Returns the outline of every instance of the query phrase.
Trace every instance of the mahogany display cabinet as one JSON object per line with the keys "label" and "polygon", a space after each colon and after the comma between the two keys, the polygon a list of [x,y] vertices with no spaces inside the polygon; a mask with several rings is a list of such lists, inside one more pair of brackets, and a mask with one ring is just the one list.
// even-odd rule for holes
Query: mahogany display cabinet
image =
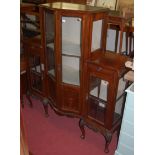
{"label": "mahogany display cabinet", "polygon": [[[85,138],[85,132],[84,127],[85,125],[104,135],[106,141],[105,148],[105,152],[108,152],[108,146],[111,140],[113,132],[120,128],[125,95],[124,91],[127,83],[123,80],[123,76],[126,72],[125,63],[127,61],[127,57],[114,53],[106,52],[106,46],[108,15],[108,9],[79,4],[59,2],[40,4],[40,16],[41,44],[40,51],[31,49],[29,55],[29,60],[31,76],[31,87],[32,87],[42,93],[42,97],[44,98],[43,102],[47,115],[48,113],[48,104],[57,114],[80,118],[79,125],[82,132],[81,138]],[[32,75],[38,78],[34,84],[33,79]]]}
{"label": "mahogany display cabinet", "polygon": [[102,52],[97,55],[92,57],[91,59],[86,62],[85,63],[85,86],[83,91],[84,95],[83,108],[83,117],[80,118],[79,125],[82,133],[81,138],[85,138],[85,131],[84,126],[87,126],[92,129],[99,132],[104,136],[106,141],[105,146],[105,152],[109,152],[109,151],[108,147],[110,143],[112,138],[112,135],[116,130],[119,136],[119,134],[121,123],[126,95],[125,90],[126,89],[128,85],[127,81],[123,79],[123,77],[127,70],[124,66],[125,61],[126,62],[127,58],[119,54],[116,54],[112,52],[106,52],[104,53]]}
{"label": "mahogany display cabinet", "polygon": [[[43,37],[42,44],[44,48],[45,61],[46,85],[46,90],[47,98],[50,104],[54,110],[60,114],[63,114],[73,116],[81,116],[83,95],[82,91],[85,84],[84,77],[84,63],[86,59],[90,56],[89,51],[92,47],[96,51],[98,48],[103,49],[105,46],[107,23],[107,9],[100,8],[77,4],[69,3],[54,2],[56,3],[50,3],[42,4],[40,8],[41,19],[42,23],[42,35]],[[100,42],[102,37],[102,43]],[[92,39],[93,45],[91,42]]]}

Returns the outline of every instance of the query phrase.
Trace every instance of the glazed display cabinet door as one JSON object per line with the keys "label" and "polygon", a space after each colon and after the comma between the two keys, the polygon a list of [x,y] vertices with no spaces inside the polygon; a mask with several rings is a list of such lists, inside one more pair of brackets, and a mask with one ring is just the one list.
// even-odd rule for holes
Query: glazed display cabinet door
{"label": "glazed display cabinet door", "polygon": [[102,44],[102,29],[104,25],[104,20],[103,19],[101,20],[102,19],[93,21],[93,22],[92,26],[93,24],[92,32],[92,41],[91,48],[91,52],[93,52],[99,49],[101,49],[101,44],[102,46],[101,42]]}
{"label": "glazed display cabinet door", "polygon": [[92,75],[90,76],[89,85],[89,92],[87,106],[87,112],[88,118],[97,123],[110,130],[121,120],[123,104],[125,100],[125,95],[126,81],[122,80],[124,79],[122,78],[119,79],[117,94],[113,93],[115,92],[114,89],[115,84],[112,82],[113,80],[108,81],[108,79],[99,77],[97,76]]}
{"label": "glazed display cabinet door", "polygon": [[55,67],[56,69],[55,62],[55,17],[53,12],[51,11],[45,11],[45,51],[47,66],[47,72],[48,88],[49,88],[48,91],[48,97],[55,102],[52,103],[56,103],[56,72]]}
{"label": "glazed display cabinet door", "polygon": [[62,83],[64,83],[79,86],[80,84],[80,66],[81,48],[81,18],[75,17],[64,17],[63,15],[62,20],[62,49],[61,53],[62,59]]}
{"label": "glazed display cabinet door", "polygon": [[88,106],[88,116],[89,118],[98,122],[99,122],[99,123],[104,125],[105,123],[105,117],[107,102],[107,95],[109,86],[109,82],[107,81],[105,81],[97,77],[93,76],[90,77],[89,89]]}
{"label": "glazed display cabinet door", "polygon": [[99,13],[101,14],[98,14],[94,16],[93,17],[91,23],[92,21],[91,26],[92,24],[91,31],[91,50],[90,48],[91,54],[98,52],[96,51],[103,51],[104,53],[105,49],[105,45],[107,30],[107,15],[105,14]]}
{"label": "glazed display cabinet door", "polygon": [[78,113],[79,111],[79,100],[80,94],[79,96],[80,88],[80,75],[81,47],[81,40],[82,36],[81,32],[82,26],[82,21],[81,17],[71,16],[61,16],[61,63],[61,81],[63,93],[62,106],[63,110],[71,111],[75,113]]}
{"label": "glazed display cabinet door", "polygon": [[109,148],[108,148],[112,138],[112,134],[116,131],[117,131],[119,135],[120,124],[121,126],[121,120],[123,112],[123,108],[125,100],[125,95],[126,81],[122,80],[124,79],[118,76],[117,72],[116,72],[112,70],[111,71],[98,66],[91,65],[89,66],[88,67],[88,77],[86,87],[86,103],[85,101],[86,112],[84,118],[85,119],[80,119],[79,126],[81,130],[82,133],[81,138],[85,138],[85,131],[84,127],[85,125],[95,130],[95,131],[99,131],[105,138],[106,143],[105,144],[105,152],[109,152]]}

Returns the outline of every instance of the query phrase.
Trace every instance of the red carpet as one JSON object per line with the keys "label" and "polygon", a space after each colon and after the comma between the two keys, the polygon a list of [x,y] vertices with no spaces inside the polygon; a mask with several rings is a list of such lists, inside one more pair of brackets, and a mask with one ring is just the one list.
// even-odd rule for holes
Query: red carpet
{"label": "red carpet", "polygon": [[81,133],[78,125],[79,119],[75,118],[69,118],[65,116],[60,116],[55,114],[53,110],[49,107],[49,115],[50,115],[47,119],[44,115],[44,111],[43,106],[40,101],[36,100],[37,99],[32,99],[33,103],[33,108],[28,107],[28,102],[29,101],[25,100],[25,106],[23,110],[23,115],[25,123],[25,125],[28,137],[28,141],[29,149],[33,154],[34,155],[114,155],[115,150],[116,146],[116,140],[117,142],[116,134],[113,135],[113,138],[111,143],[109,147],[109,153],[104,153],[104,146],[105,142],[104,138],[101,134],[93,132],[93,131],[87,128],[86,129],[86,136],[84,140],[83,141],[80,137]]}

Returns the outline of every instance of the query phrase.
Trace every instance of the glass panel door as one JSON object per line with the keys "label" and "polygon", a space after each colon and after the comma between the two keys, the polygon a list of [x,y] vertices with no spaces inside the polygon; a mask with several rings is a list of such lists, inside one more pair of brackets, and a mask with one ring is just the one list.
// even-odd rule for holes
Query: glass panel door
{"label": "glass panel door", "polygon": [[45,33],[46,39],[45,37],[46,41],[46,47],[47,63],[48,73],[50,76],[55,77],[55,56],[54,43],[55,29],[54,18],[54,14],[50,12],[46,12],[45,15]]}
{"label": "glass panel door", "polygon": [[[113,116],[112,121],[112,125],[113,125],[121,118],[123,105],[125,100],[125,95],[126,81],[123,80],[123,78],[120,78],[117,92],[116,101],[110,101],[111,99],[108,100],[108,98],[113,97],[115,96],[108,96],[113,93],[109,92],[115,90],[110,89],[110,83],[107,81],[98,77],[90,75],[89,87],[89,91],[88,106],[88,117],[100,123],[105,125],[105,123],[107,122],[106,119],[109,119],[105,117],[112,115]],[[106,114],[107,108],[112,108],[113,104],[115,106],[114,109],[115,111],[109,115]]]}
{"label": "glass panel door", "polygon": [[126,95],[125,90],[127,85],[127,81],[123,79],[123,77],[119,79],[118,87],[116,100],[115,113],[119,114],[117,115],[122,115],[122,112],[123,108],[122,110],[125,101]]}
{"label": "glass panel door", "polygon": [[94,119],[99,122],[103,124],[104,124],[105,120],[105,114],[106,108],[108,101],[107,103],[107,98],[108,92],[109,82],[94,76],[91,76],[90,79],[89,87],[89,91],[88,108],[88,116],[93,119]]}
{"label": "glass panel door", "polygon": [[97,21],[93,21],[92,37],[92,43],[91,50],[92,52],[98,50],[96,49],[100,49],[102,45],[102,33],[103,29],[102,31],[103,28],[104,20],[95,20]]}
{"label": "glass panel door", "polygon": [[62,49],[61,53],[62,59],[62,82],[65,83],[75,85],[80,85],[80,67],[81,49],[81,27],[82,21],[81,23],[81,18],[77,17],[69,17],[63,16],[61,20],[62,20]]}
{"label": "glass panel door", "polygon": [[[45,42],[46,61],[47,63],[48,84],[49,85],[48,94],[49,98],[53,101],[56,101],[56,81],[55,76],[56,78],[56,72],[55,67],[56,69],[55,58],[55,16],[53,12],[51,11],[45,11]],[[52,103],[56,105],[56,102],[54,102]]]}

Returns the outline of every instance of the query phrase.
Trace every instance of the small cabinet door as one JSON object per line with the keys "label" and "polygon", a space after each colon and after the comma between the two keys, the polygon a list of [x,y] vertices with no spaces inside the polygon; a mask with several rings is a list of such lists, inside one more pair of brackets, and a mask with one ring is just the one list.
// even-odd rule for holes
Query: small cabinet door
{"label": "small cabinet door", "polygon": [[125,99],[125,91],[126,81],[123,80],[123,78],[118,79],[115,75],[116,75],[113,71],[107,70],[100,68],[100,71],[97,71],[98,67],[91,66],[89,70],[88,79],[88,95],[86,104],[87,110],[87,118],[103,126],[108,129],[110,129],[118,123],[121,119],[122,114],[122,110]]}
{"label": "small cabinet door", "polygon": [[79,103],[80,97],[81,69],[81,63],[82,43],[82,16],[74,15],[76,16],[68,16],[64,14],[60,16],[61,25],[60,28],[61,35],[60,42],[60,64],[61,68],[60,73],[60,82],[62,93],[62,97],[61,101],[62,105],[62,110],[67,111],[71,111],[75,113],[79,113],[80,108]]}

